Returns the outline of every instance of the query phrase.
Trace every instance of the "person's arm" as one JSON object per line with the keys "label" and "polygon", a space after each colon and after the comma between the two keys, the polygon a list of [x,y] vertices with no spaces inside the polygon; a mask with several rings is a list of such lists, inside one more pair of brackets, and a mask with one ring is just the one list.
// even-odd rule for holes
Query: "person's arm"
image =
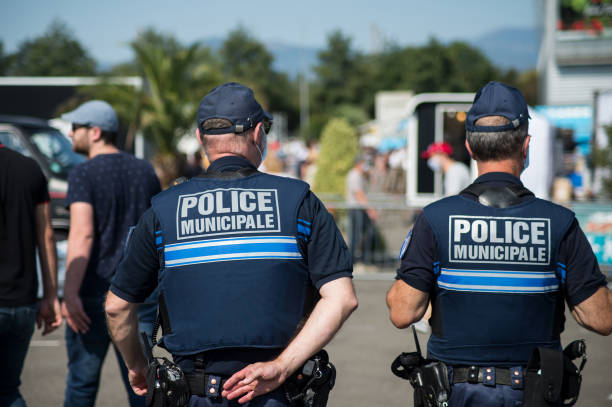
{"label": "person's arm", "polygon": [[265,394],[277,388],[311,356],[321,349],[331,340],[344,322],[357,307],[357,300],[350,277],[342,277],[326,283],[319,290],[321,298],[317,303],[302,329],[279,356],[274,361],[251,364],[233,375],[224,385],[222,396],[231,400],[240,397],[239,403],[245,403],[260,395]]}
{"label": "person's arm", "polygon": [[398,328],[402,329],[422,319],[426,312],[429,300],[429,294],[412,287],[402,280],[397,280],[393,285],[389,291],[386,299],[390,314],[390,318],[393,324]]}
{"label": "person's arm", "polygon": [[57,254],[55,241],[51,225],[50,206],[49,202],[44,202],[37,205],[35,209],[36,227],[36,235],[40,262],[43,290],[43,295],[37,317],[37,326],[39,329],[44,326],[42,335],[49,333],[58,328],[61,324],[62,320],[59,301],[57,295]]}
{"label": "person's arm", "polygon": [[572,314],[578,323],[585,328],[605,336],[612,334],[612,292],[606,287],[602,285],[594,294],[575,306],[571,310]]}
{"label": "person's arm", "polygon": [[110,291],[109,292],[106,299],[105,307],[109,332],[115,345],[120,352],[128,369],[128,377],[133,390],[138,395],[144,395],[147,393],[146,374],[147,363],[143,353],[138,335],[138,304],[127,302]]}
{"label": "person's arm", "polygon": [[91,321],[85,312],[79,295],[79,291],[86,272],[87,265],[89,261],[94,238],[94,221],[93,208],[91,204],[84,202],[75,202],[70,205],[70,229],[68,239],[68,243],[66,263],[67,264],[66,275],[64,285],[64,299],[62,303],[62,312],[69,326],[76,332],[86,333],[89,328]]}
{"label": "person's arm", "polygon": [[373,208],[368,208],[369,203],[366,195],[364,190],[362,189],[358,189],[354,191],[354,195],[358,202],[365,208],[366,212],[370,218],[370,219],[375,220],[376,220],[378,215],[377,211]]}
{"label": "person's arm", "polygon": [[612,294],[606,286],[606,278],[601,272],[595,255],[587,238],[575,218],[560,244],[558,262],[566,271],[565,283],[563,287],[567,302],[573,316],[578,323],[585,328],[603,335],[609,335],[612,331]]}

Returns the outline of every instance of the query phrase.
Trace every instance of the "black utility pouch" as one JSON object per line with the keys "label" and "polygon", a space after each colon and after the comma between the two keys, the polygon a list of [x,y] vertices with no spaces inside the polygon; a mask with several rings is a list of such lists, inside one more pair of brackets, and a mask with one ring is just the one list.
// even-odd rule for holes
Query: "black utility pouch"
{"label": "black utility pouch", "polygon": [[[586,362],[586,347],[583,339],[570,343],[563,352],[551,349],[543,348],[534,349],[528,364],[524,380],[525,385],[523,399],[523,407],[573,406],[578,398],[581,382],[581,372]],[[579,369],[572,361],[579,357],[583,358]]]}

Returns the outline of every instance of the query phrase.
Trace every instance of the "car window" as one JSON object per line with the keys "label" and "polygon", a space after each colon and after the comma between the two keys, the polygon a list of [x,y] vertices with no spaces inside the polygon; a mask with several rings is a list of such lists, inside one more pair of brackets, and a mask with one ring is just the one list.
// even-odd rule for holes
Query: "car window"
{"label": "car window", "polygon": [[50,129],[30,128],[30,139],[47,161],[52,172],[59,175],[66,176],[71,169],[78,164],[85,161],[85,157],[72,151],[72,144],[68,138],[59,131],[54,129]]}
{"label": "car window", "polygon": [[30,150],[27,150],[22,141],[17,134],[7,131],[0,131],[0,144],[1,144],[10,149],[18,152],[22,154],[27,156],[31,156]]}

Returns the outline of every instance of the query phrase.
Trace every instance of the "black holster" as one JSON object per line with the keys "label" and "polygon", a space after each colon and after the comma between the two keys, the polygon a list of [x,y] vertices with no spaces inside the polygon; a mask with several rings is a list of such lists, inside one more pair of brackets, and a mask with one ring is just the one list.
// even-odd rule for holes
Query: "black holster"
{"label": "black holster", "polygon": [[[581,383],[581,372],[586,362],[586,347],[583,340],[573,341],[563,352],[554,349],[540,348],[534,349],[527,366],[524,383],[523,407],[573,406],[578,399]],[[576,367],[572,360],[582,356],[580,368]]]}
{"label": "black holster", "polygon": [[419,352],[413,352],[409,353],[402,353],[396,358],[392,364],[392,372],[399,377],[408,380],[414,389],[414,407],[447,407],[450,396],[450,384],[448,376],[448,368],[443,362],[435,361],[428,361],[421,356]]}
{"label": "black holster", "polygon": [[283,385],[286,397],[292,406],[297,407],[325,407],[327,403],[329,394],[335,383],[336,370],[333,364],[329,362],[329,358],[326,350],[322,350],[306,361],[303,366],[288,379],[287,379]]}
{"label": "black holster", "polygon": [[[186,377],[180,367],[176,365],[166,358],[153,357],[152,350],[146,334],[141,332],[141,342],[145,356],[147,360],[147,372],[146,379],[147,383],[146,404],[147,407],[183,407],[188,405],[191,395]],[[158,328],[154,328],[155,333]]]}

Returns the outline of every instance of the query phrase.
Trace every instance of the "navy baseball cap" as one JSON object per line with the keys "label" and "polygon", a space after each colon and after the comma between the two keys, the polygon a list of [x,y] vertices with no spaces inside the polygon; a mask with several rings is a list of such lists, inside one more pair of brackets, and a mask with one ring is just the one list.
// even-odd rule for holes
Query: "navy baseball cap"
{"label": "navy baseball cap", "polygon": [[90,127],[98,127],[103,131],[114,132],[118,132],[118,118],[113,108],[107,102],[100,100],[93,100],[82,104],[74,110],[62,115],[61,118],[66,121],[82,125],[86,125]]}
{"label": "navy baseball cap", "polygon": [[[244,85],[234,82],[229,82],[221,85],[215,88],[202,99],[199,106],[197,114],[197,123],[201,134],[212,134],[241,133],[251,128],[255,127],[257,123],[265,120],[272,120],[272,116],[262,108],[260,104],[256,101],[252,90]],[[202,126],[203,122],[212,118],[221,119],[225,119],[231,122],[231,126],[225,128],[211,129],[204,129]]]}
{"label": "navy baseball cap", "polygon": [[[516,129],[523,123],[528,122],[529,116],[527,105],[520,91],[513,87],[500,82],[492,81],[483,86],[476,94],[473,104],[467,114],[466,123],[466,130],[473,132],[496,132]],[[500,126],[478,126],[475,124],[478,119],[488,116],[502,116],[508,119],[510,123]]]}

